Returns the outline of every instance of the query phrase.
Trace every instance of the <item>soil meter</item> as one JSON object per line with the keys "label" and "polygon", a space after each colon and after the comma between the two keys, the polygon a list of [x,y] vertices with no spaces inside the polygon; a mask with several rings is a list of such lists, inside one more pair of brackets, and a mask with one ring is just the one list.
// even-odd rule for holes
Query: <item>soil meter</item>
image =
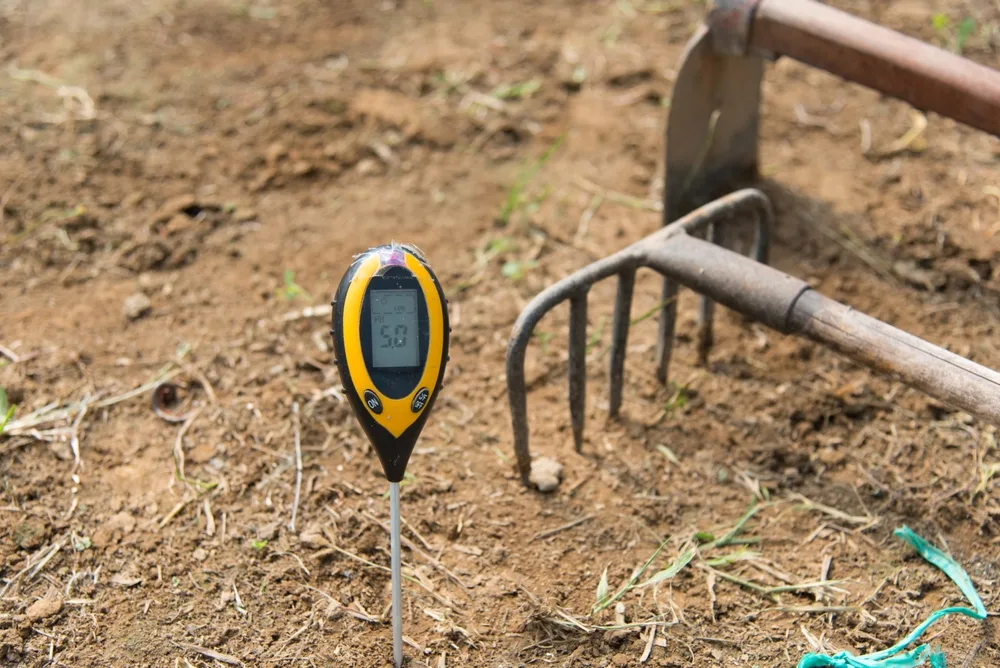
{"label": "soil meter", "polygon": [[393,243],[371,249],[356,257],[341,281],[332,304],[332,334],[337,367],[349,401],[361,426],[375,449],[390,485],[393,640],[394,661],[397,668],[402,662],[399,484],[417,439],[439,392],[447,360],[450,329],[446,301],[442,288],[421,254],[414,247]]}

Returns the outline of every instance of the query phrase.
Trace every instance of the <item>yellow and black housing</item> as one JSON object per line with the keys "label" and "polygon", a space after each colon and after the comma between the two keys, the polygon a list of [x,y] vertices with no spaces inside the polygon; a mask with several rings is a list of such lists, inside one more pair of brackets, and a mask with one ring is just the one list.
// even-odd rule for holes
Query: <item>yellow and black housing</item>
{"label": "yellow and black housing", "polygon": [[[393,243],[370,249],[356,257],[342,279],[332,303],[332,334],[337,367],[349,401],[363,429],[376,450],[386,476],[390,482],[400,482],[417,439],[439,393],[448,357],[450,328],[445,295],[436,277],[420,253],[414,247]],[[406,349],[406,359],[392,358],[400,364],[385,363],[376,364],[373,331],[373,293],[377,295],[404,295],[415,304],[416,342]],[[406,337],[414,335],[404,329]]]}

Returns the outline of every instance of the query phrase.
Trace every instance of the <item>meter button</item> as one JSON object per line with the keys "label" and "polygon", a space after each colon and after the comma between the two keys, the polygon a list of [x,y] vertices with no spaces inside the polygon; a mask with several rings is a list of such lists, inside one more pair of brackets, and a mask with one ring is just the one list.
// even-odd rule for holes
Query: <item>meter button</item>
{"label": "meter button", "polygon": [[372,390],[364,390],[364,400],[366,405],[370,411],[377,415],[381,414],[383,410],[383,406],[377,395]]}
{"label": "meter button", "polygon": [[426,387],[422,387],[417,393],[411,403],[411,409],[413,413],[418,413],[423,409],[427,402],[429,395],[429,391]]}

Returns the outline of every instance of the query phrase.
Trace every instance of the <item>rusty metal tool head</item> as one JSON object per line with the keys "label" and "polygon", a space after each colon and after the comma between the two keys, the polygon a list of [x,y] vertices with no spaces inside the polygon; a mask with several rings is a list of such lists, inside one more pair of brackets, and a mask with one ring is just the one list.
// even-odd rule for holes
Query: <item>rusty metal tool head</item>
{"label": "rusty metal tool head", "polygon": [[[931,111],[1000,137],[1000,72],[944,50],[812,0],[712,0],[705,23],[698,28],[684,50],[672,92],[667,121],[663,221],[665,225],[727,193],[752,185],[758,180],[758,138],[761,102],[761,83],[766,61],[785,56],[909,103],[917,109]],[[662,316],[656,367],[658,379],[663,380],[669,360],[667,318]]]}
{"label": "rusty metal tool head", "polygon": [[757,177],[757,150],[761,95],[760,84],[766,61],[785,56],[906,102],[920,110],[933,112],[1000,137],[1000,72],[926,43],[812,0],[713,0],[705,19],[685,48],[673,88],[667,122],[664,218],[666,224],[715,198],[749,184]]}
{"label": "rusty metal tool head", "polygon": [[[1000,374],[821,295],[801,280],[770,267],[766,263],[772,212],[768,198],[758,190],[742,189],[707,204],[641,240],[558,281],[535,296],[515,322],[507,353],[507,384],[518,469],[523,483],[530,486],[531,459],[528,445],[527,392],[524,364],[527,347],[536,324],[557,305],[569,301],[569,403],[574,444],[578,452],[582,447],[586,397],[587,293],[594,283],[617,275],[618,287],[613,319],[610,352],[609,413],[615,417],[621,405],[625,354],[634,281],[637,270],[647,266],[665,277],[668,299],[664,302],[663,319],[668,361],[676,319],[676,294],[681,284],[703,295],[701,329],[698,339],[699,356],[706,356],[711,345],[712,303],[717,302],[783,334],[793,334],[816,341],[875,371],[888,374],[936,399],[996,425],[1000,425]],[[754,223],[756,231],[751,258],[725,248],[725,237],[734,225]],[[705,231],[708,240],[695,236]]]}

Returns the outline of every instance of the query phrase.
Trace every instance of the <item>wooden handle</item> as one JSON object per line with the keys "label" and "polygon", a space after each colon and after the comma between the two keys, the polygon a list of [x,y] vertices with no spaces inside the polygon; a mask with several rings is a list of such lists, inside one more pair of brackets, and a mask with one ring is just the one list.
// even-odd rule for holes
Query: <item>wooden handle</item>
{"label": "wooden handle", "polygon": [[643,263],[686,286],[781,333],[802,336],[827,346],[861,365],[899,380],[946,404],[1000,427],[1000,373],[958,355],[824,296],[799,279],[737,253],[686,234],[676,234],[664,242],[662,237],[651,236],[640,242],[644,247]]}
{"label": "wooden handle", "polygon": [[1000,426],[1000,373],[971,361],[810,290],[797,300],[789,319],[792,331],[825,345],[869,368],[896,378],[942,402],[996,426]]}
{"label": "wooden handle", "polygon": [[759,0],[750,33],[750,49],[783,55],[907,102],[918,109],[936,113],[1000,137],[1000,72],[926,43],[811,0]]}

